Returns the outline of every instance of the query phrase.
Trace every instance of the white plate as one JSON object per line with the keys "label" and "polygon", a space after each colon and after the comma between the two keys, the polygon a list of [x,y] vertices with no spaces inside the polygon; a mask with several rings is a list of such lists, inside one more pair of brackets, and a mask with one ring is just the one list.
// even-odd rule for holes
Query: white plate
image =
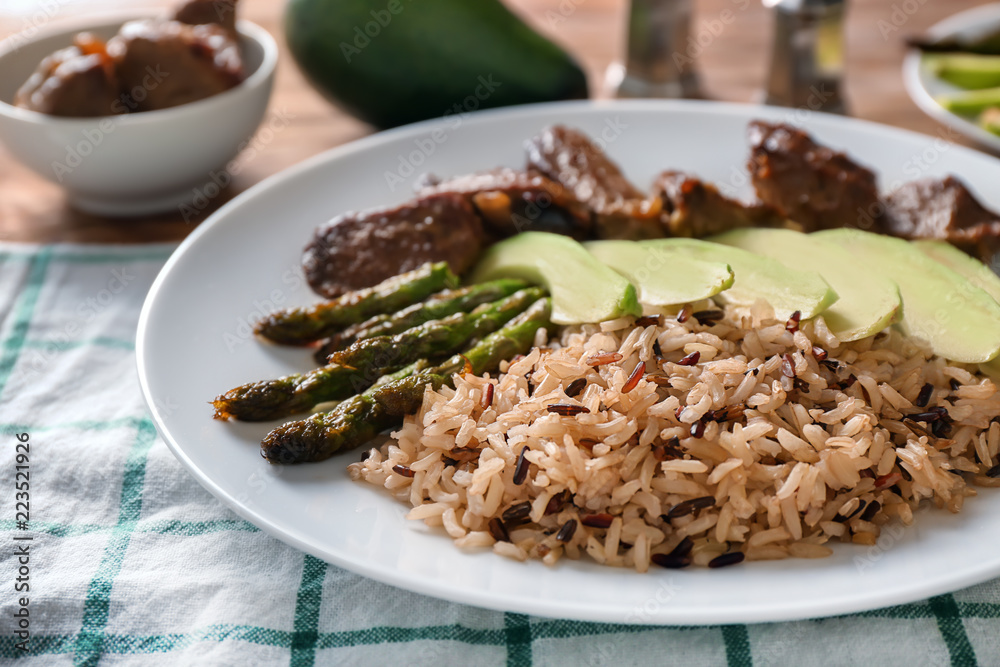
{"label": "white plate", "polygon": [[[666,624],[755,622],[818,617],[907,602],[980,582],[1000,574],[1000,553],[994,540],[1000,521],[1000,491],[986,491],[956,517],[941,511],[920,512],[916,527],[886,530],[877,548],[838,545],[831,559],[749,563],[720,570],[653,570],[647,574],[564,560],[554,569],[537,562],[519,563],[486,552],[464,553],[445,534],[403,519],[406,509],[377,488],[349,481],[344,466],[358,458],[354,452],[322,463],[283,468],[266,464],[259,455],[259,440],[272,425],[213,421],[208,401],[222,391],[242,383],[309,368],[309,352],[261,344],[249,338],[247,325],[262,307],[306,304],[316,300],[300,279],[299,252],[315,226],[345,210],[404,201],[417,174],[390,191],[385,174],[411,161],[442,176],[523,163],[523,142],[545,125],[562,122],[604,139],[608,152],[642,188],[663,168],[684,169],[747,195],[745,124],[756,117],[800,121],[821,140],[880,170],[883,183],[905,179],[908,166],[933,143],[929,137],[861,121],[791,110],[701,102],[562,103],[472,114],[457,126],[454,118],[387,131],[323,154],[265,182],[236,198],[199,227],[172,256],[151,289],[139,323],[137,353],[141,384],[158,429],[176,456],[204,486],[246,519],[280,539],[322,559],[379,580],[428,595],[490,608],[585,620]],[[1000,208],[1000,161],[953,145],[942,152],[926,175],[958,173],[995,208]]]}
{"label": "white plate", "polygon": [[[903,60],[903,78],[906,89],[910,97],[925,113],[948,127],[992,151],[1000,153],[1000,137],[983,129],[968,119],[945,110],[934,98],[940,94],[957,92],[962,89],[934,76],[927,68],[922,66],[922,52],[911,48]],[[1000,29],[1000,3],[993,3],[958,13],[936,24],[925,32],[929,38],[959,37],[972,40]]]}

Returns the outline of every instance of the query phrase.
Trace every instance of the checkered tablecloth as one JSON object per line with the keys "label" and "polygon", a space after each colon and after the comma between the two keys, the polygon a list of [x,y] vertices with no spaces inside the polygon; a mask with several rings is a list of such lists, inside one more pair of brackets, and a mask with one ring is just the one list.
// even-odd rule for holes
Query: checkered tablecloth
{"label": "checkered tablecloth", "polygon": [[[926,601],[849,616],[792,623],[679,628],[612,625],[548,619],[471,608],[408,593],[344,571],[278,542],[229,512],[186,473],[157,436],[139,391],[135,368],[134,343],[137,318],[146,293],[173,246],[37,246],[0,244],[0,499],[0,661],[40,665],[517,665],[907,665],[1000,665],[1000,580]],[[29,433],[30,515],[26,526],[17,524],[15,486],[18,434]],[[28,640],[17,636],[22,598],[28,598]],[[31,590],[16,591],[20,576]]]}

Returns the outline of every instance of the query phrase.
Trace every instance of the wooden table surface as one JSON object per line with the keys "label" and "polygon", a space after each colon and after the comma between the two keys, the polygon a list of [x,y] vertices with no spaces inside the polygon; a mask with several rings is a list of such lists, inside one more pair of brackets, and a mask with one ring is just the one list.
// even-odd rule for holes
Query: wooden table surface
{"label": "wooden table surface", "polygon": [[[852,115],[935,135],[943,130],[923,114],[906,96],[900,74],[903,35],[917,33],[950,14],[983,3],[970,0],[927,1],[923,0],[850,0],[847,27],[847,97]],[[223,195],[216,198],[205,214],[261,180],[315,154],[373,132],[372,128],[330,105],[308,86],[289,56],[282,38],[281,0],[241,0],[242,16],[263,26],[278,38],[282,54],[269,114],[284,114],[289,124],[259,149]],[[178,213],[154,217],[116,220],[84,214],[69,207],[61,190],[19,164],[0,146],[0,239],[9,241],[135,243],[183,239],[201,219],[186,223]],[[728,9],[736,12],[737,20],[696,59],[708,94],[716,100],[756,101],[766,71],[771,35],[771,13],[757,0],[696,0],[695,27]],[[586,67],[595,96],[604,96],[605,69],[623,54],[627,0],[505,0],[530,22],[576,55]],[[77,20],[88,13],[122,6],[113,0],[64,0],[44,3],[39,0],[6,0],[0,7],[0,37],[34,26],[47,27],[63,20]],[[160,0],[130,0],[129,7],[153,7],[167,4]],[[568,15],[559,23],[550,19],[560,9]]]}

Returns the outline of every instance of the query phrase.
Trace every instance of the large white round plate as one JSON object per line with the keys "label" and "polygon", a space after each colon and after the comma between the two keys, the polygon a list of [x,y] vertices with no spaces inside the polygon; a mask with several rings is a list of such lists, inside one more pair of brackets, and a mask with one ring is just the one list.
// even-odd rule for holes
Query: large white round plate
{"label": "large white round plate", "polygon": [[[915,49],[910,49],[903,61],[903,78],[906,89],[910,97],[925,113],[951,129],[992,151],[1000,153],[1000,137],[976,125],[972,120],[947,111],[935,99],[936,95],[957,92],[961,89],[934,76],[922,63],[922,53]],[[958,13],[936,24],[925,32],[930,39],[952,37],[975,39],[1000,29],[1000,3],[993,3]]]}
{"label": "large white round plate", "polygon": [[[137,354],[142,388],[159,431],[177,457],[203,485],[243,517],[279,539],[327,561],[393,585],[445,599],[510,611],[594,621],[681,624],[775,621],[838,614],[906,602],[980,582],[1000,574],[1000,554],[994,538],[1000,525],[1000,491],[986,490],[955,517],[942,511],[919,512],[916,527],[886,530],[877,548],[839,545],[831,559],[749,563],[720,570],[654,570],[646,574],[564,560],[552,569],[538,562],[518,563],[488,552],[464,553],[445,535],[403,519],[406,509],[379,489],[350,481],[344,467],[358,457],[352,452],[322,463],[281,468],[263,462],[257,444],[271,425],[212,421],[209,399],[232,386],[309,368],[309,352],[264,345],[250,338],[248,325],[265,309],[314,302],[299,272],[299,253],[314,227],[343,211],[404,201],[417,174],[428,170],[443,176],[523,163],[523,141],[550,123],[566,123],[599,138],[635,182],[645,187],[660,169],[683,169],[747,196],[745,127],[750,119],[762,117],[802,123],[824,143],[845,150],[880,171],[883,185],[912,177],[913,161],[933,144],[929,137],[856,120],[791,110],[700,102],[632,102],[566,103],[494,111],[414,125],[375,135],[314,158],[255,187],[229,203],[192,234],[171,257],[150,292],[139,323]],[[955,145],[942,152],[925,175],[958,173],[995,208],[1000,208],[1000,161]],[[403,169],[405,184],[386,177]]]}

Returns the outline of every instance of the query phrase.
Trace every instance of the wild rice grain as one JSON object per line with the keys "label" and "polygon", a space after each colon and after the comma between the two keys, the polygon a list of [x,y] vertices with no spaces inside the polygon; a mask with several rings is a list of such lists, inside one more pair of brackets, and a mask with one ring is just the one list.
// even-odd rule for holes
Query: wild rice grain
{"label": "wild rice grain", "polygon": [[708,562],[708,567],[713,569],[737,564],[743,562],[746,556],[741,552],[729,552],[716,557]]}
{"label": "wild rice grain", "polygon": [[621,389],[622,393],[628,393],[635,389],[645,372],[645,362],[640,361]]}
{"label": "wild rice grain", "polygon": [[523,522],[529,517],[532,508],[530,501],[524,501],[511,506],[503,512],[502,517],[504,524],[508,526],[517,525]]}
{"label": "wild rice grain", "polygon": [[949,386],[953,391],[957,391],[962,385],[960,381],[952,377],[949,381]]}
{"label": "wild rice grain", "polygon": [[659,553],[650,555],[650,560],[655,564],[661,567],[669,569],[680,569],[691,565],[692,559],[687,556],[675,556],[668,554]]}
{"label": "wild rice grain", "polygon": [[937,411],[927,411],[929,412],[924,412],[907,415],[907,419],[919,422],[931,423],[942,419],[942,414]]}
{"label": "wild rice grain", "polygon": [[578,524],[575,519],[571,519],[563,524],[556,535],[556,540],[565,543],[570,541],[575,533]]}
{"label": "wild rice grain", "polygon": [[921,389],[915,401],[915,405],[919,407],[926,407],[932,397],[934,386],[930,383],[925,383]]}
{"label": "wild rice grain", "polygon": [[704,436],[705,428],[705,421],[699,420],[691,425],[690,429],[690,433],[691,437],[700,439]]}
{"label": "wild rice grain", "polygon": [[484,409],[484,410],[488,408],[492,405],[494,394],[494,385],[490,383],[486,385],[483,391],[480,402],[480,407]]}
{"label": "wild rice grain", "polygon": [[692,314],[693,310],[691,304],[685,304],[682,308],[678,314],[676,319],[678,323],[683,323],[687,322],[690,318]]}
{"label": "wild rice grain", "polygon": [[790,317],[786,323],[785,330],[793,334],[799,330],[799,328],[801,317],[801,312],[797,310],[792,313]]}
{"label": "wild rice grain", "polygon": [[684,501],[673,506],[664,516],[668,520],[679,518],[695,512],[702,509],[715,505],[715,500],[714,496],[706,496]]}
{"label": "wild rice grain", "polygon": [[795,378],[796,376],[794,361],[790,354],[786,353],[782,356],[781,371],[783,375],[789,378]]}
{"label": "wild rice grain", "polygon": [[701,326],[712,326],[724,318],[724,313],[720,310],[705,310],[694,312],[692,315],[698,322]]}
{"label": "wild rice grain", "polygon": [[690,554],[694,545],[694,543],[689,536],[684,536],[681,542],[667,555],[677,557],[684,557]]}
{"label": "wild rice grain", "polygon": [[611,514],[603,513],[595,514],[585,515],[581,517],[581,523],[586,526],[597,528],[609,528],[614,518]]}
{"label": "wild rice grain", "polygon": [[488,529],[491,536],[498,542],[511,542],[509,534],[502,520],[499,518],[494,517],[488,521]]}
{"label": "wild rice grain", "polygon": [[699,361],[701,356],[700,351],[695,351],[680,359],[677,363],[678,365],[683,366],[695,366]]}
{"label": "wild rice grain", "polygon": [[873,500],[864,510],[859,516],[860,520],[869,521],[881,510],[881,504],[877,501]]}
{"label": "wild rice grain", "polygon": [[635,322],[635,326],[639,327],[658,326],[662,326],[662,317],[659,315],[654,315],[650,316],[645,316],[638,318]]}
{"label": "wild rice grain", "polygon": [[587,414],[591,411],[587,407],[569,404],[552,404],[545,407],[549,413],[557,414],[561,416],[574,416],[582,414]]}
{"label": "wild rice grain", "polygon": [[524,446],[521,450],[516,462],[513,477],[513,481],[515,485],[520,485],[525,482],[529,469],[530,463],[525,456],[528,450],[528,446]]}
{"label": "wild rice grain", "polygon": [[392,466],[392,471],[404,477],[410,478],[414,477],[416,473],[407,466],[397,464]]}
{"label": "wild rice grain", "polygon": [[591,356],[586,359],[586,364],[592,367],[596,367],[613,363],[616,363],[622,359],[623,355],[617,352],[605,353]]}
{"label": "wild rice grain", "polygon": [[828,352],[821,347],[817,346],[812,346],[812,353],[814,357],[817,361],[822,362],[826,361],[828,356]]}
{"label": "wild rice grain", "polygon": [[1000,463],[999,465],[994,466],[985,472],[986,476],[992,478],[996,478],[1000,477]]}
{"label": "wild rice grain", "polygon": [[584,378],[578,378],[569,384],[564,391],[567,397],[576,397],[586,388],[588,381]]}
{"label": "wild rice grain", "polygon": [[571,497],[571,493],[567,490],[565,490],[553,496],[547,503],[544,515],[548,516],[560,512],[567,503]]}

